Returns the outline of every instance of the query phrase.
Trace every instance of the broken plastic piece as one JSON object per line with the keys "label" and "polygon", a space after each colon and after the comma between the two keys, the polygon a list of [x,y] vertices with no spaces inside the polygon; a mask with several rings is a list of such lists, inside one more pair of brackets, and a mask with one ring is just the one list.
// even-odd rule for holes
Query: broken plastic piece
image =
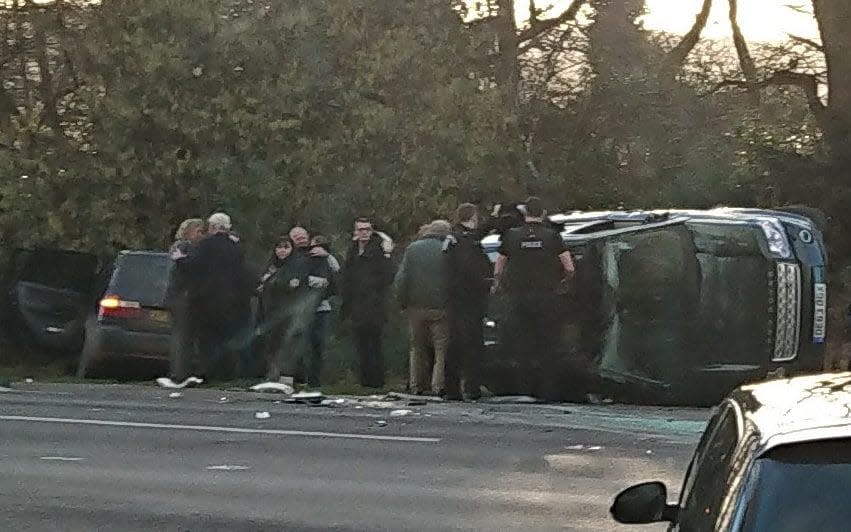
{"label": "broken plastic piece", "polygon": [[185,388],[194,384],[202,384],[204,380],[193,376],[190,376],[180,383],[175,383],[172,379],[163,377],[156,379],[156,383],[161,387],[169,389],[180,389]]}
{"label": "broken plastic piece", "polygon": [[251,387],[250,390],[257,392],[268,392],[283,393],[291,396],[295,391],[292,385],[278,382],[264,382]]}

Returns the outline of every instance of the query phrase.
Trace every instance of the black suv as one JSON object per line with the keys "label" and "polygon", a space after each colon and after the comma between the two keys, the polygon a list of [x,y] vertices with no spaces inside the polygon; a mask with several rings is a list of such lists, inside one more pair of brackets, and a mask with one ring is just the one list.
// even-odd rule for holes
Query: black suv
{"label": "black suv", "polygon": [[794,531],[845,532],[851,522],[851,507],[848,503],[848,494],[851,489],[851,372],[776,380],[740,387],[716,408],[687,471],[678,504],[667,504],[667,488],[660,481],[634,485],[617,496],[611,511],[616,521],[626,524],[670,523],[669,530],[750,532],[763,531],[779,532]]}
{"label": "black suv", "polygon": [[86,338],[77,371],[78,377],[85,377],[95,364],[110,356],[125,356],[166,360],[170,351],[172,321],[167,299],[173,261],[166,252],[124,251],[117,256],[109,283],[99,302],[97,315],[89,318],[86,324]]}

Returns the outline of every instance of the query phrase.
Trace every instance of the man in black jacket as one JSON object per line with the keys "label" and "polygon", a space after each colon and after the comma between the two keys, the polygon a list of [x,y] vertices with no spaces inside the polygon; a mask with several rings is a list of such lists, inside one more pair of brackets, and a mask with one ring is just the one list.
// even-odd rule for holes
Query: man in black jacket
{"label": "man in black jacket", "polygon": [[447,399],[462,400],[461,379],[469,399],[476,400],[480,397],[480,381],[483,340],[482,328],[491,281],[492,269],[490,261],[481,246],[482,234],[478,227],[478,213],[475,205],[467,203],[458,206],[453,232],[445,241],[444,250],[446,254],[448,275],[450,335],[449,354],[446,367]]}
{"label": "man in black jacket", "polygon": [[251,295],[254,287],[252,279],[245,265],[245,254],[238,237],[231,233],[231,218],[223,213],[216,213],[208,219],[208,235],[200,241],[194,253],[178,259],[177,266],[192,282],[188,298],[190,307],[194,312],[199,332],[200,353],[205,359],[206,376],[214,378],[233,378],[237,363],[242,364],[245,360],[242,354],[248,346]]}
{"label": "man in black jacket", "polygon": [[387,301],[388,291],[393,281],[393,274],[391,261],[392,241],[385,235],[374,231],[371,221],[367,218],[358,218],[355,222],[354,238],[348,253],[342,279],[342,316],[351,322],[360,366],[360,379],[363,386],[377,389],[384,385],[384,365],[382,349],[382,338],[384,326],[387,320]]}

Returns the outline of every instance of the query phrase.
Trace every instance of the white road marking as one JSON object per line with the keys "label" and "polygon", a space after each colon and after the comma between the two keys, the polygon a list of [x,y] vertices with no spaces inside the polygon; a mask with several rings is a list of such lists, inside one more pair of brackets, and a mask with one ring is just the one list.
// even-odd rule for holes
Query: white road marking
{"label": "white road marking", "polygon": [[329,432],[270,429],[260,429],[199,425],[186,425],[134,422],[130,422],[110,420],[19,416],[0,416],[0,420],[9,421],[35,422],[65,424],[154,429],[188,430],[192,431],[271,435],[286,436],[364,440],[416,443],[439,443],[442,438],[395,436]]}
{"label": "white road marking", "polygon": [[44,456],[39,458],[42,460],[49,461],[59,461],[76,462],[83,461],[83,458],[77,457],[73,457],[51,456]]}
{"label": "white road marking", "polygon": [[248,470],[251,468],[247,466],[231,465],[216,465],[212,466],[209,466],[205,469],[209,470],[232,471],[237,471]]}

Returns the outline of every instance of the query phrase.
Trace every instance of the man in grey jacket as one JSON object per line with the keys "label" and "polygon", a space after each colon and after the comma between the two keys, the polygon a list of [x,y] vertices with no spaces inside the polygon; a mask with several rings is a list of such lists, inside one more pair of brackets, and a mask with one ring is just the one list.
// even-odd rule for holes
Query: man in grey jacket
{"label": "man in grey jacket", "polygon": [[[428,390],[437,395],[445,395],[446,390],[445,371],[446,358],[449,345],[449,325],[447,313],[448,299],[446,261],[442,250],[444,241],[451,231],[451,226],[448,221],[438,220],[431,223],[423,232],[421,238],[408,246],[396,276],[395,285],[398,302],[407,315],[410,327],[410,366],[409,383],[412,393],[423,394]],[[434,351],[434,360],[429,372],[430,349]]]}

